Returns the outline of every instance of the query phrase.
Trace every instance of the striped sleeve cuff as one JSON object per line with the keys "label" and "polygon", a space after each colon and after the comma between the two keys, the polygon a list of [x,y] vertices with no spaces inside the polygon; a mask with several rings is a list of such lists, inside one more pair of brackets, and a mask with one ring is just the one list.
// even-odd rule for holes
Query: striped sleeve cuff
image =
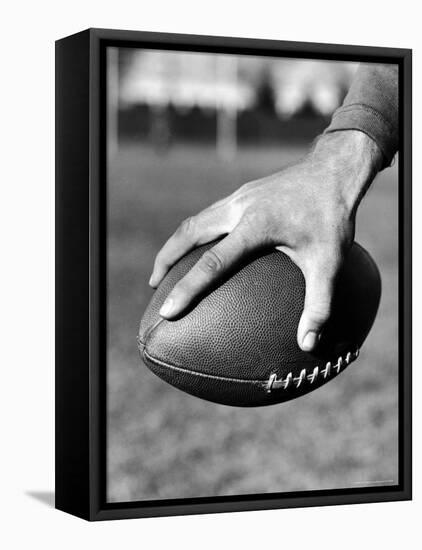
{"label": "striped sleeve cuff", "polygon": [[395,154],[398,148],[398,138],[397,131],[390,122],[378,111],[372,107],[359,103],[352,103],[341,107],[335,111],[330,124],[324,133],[329,133],[344,130],[355,130],[362,131],[375,141],[383,153],[385,160],[383,168],[391,165]]}

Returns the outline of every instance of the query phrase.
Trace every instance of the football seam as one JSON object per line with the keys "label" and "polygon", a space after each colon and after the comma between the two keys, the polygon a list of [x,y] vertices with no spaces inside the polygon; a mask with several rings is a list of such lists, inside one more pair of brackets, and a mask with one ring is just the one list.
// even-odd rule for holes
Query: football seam
{"label": "football seam", "polygon": [[[140,336],[137,336],[136,339],[141,353],[145,347],[146,348],[147,344],[146,342],[153,331],[159,323],[156,323],[153,327],[147,330],[146,333],[147,338],[145,338],[145,342],[141,340]],[[308,364],[309,365],[317,363],[317,360],[314,361],[312,360],[307,361],[302,360],[298,361],[285,361],[283,366],[291,366],[304,365]],[[177,365],[168,364],[173,367],[182,369],[184,368]],[[184,369],[188,372],[191,372],[189,369]],[[157,359],[158,361],[162,361],[161,359]],[[211,376],[216,376],[214,375],[208,375]],[[193,373],[197,371],[192,371]],[[164,320],[162,319],[160,322]],[[354,353],[356,352],[352,352],[352,354]],[[165,362],[162,363],[166,364]],[[232,379],[235,380],[237,379]]]}
{"label": "football seam", "polygon": [[267,380],[247,380],[202,373],[170,364],[150,355],[147,351],[143,343],[139,341],[140,347],[142,346],[141,352],[147,360],[156,365],[187,374],[203,378],[220,381],[254,385],[259,386],[269,393],[277,389],[286,389],[289,387],[299,388],[303,382],[308,381],[312,384],[316,381],[318,377],[321,379],[321,374],[326,379],[332,374],[332,370],[337,370],[335,374],[339,374],[342,367],[347,366],[357,358],[359,354],[359,348],[352,352],[347,352],[345,359],[341,356],[338,358],[336,363],[327,362],[323,369],[317,364],[309,375],[306,369],[302,369],[298,377],[294,377],[292,372],[287,373],[286,378],[277,378],[277,374],[271,374]]}
{"label": "football seam", "polygon": [[262,384],[266,381],[262,380],[249,380],[226,377],[208,374],[202,373],[167,363],[157,358],[152,356],[143,348],[142,352],[146,359],[159,366],[165,367],[173,370],[203,378],[212,379],[220,381],[233,382],[258,385]]}

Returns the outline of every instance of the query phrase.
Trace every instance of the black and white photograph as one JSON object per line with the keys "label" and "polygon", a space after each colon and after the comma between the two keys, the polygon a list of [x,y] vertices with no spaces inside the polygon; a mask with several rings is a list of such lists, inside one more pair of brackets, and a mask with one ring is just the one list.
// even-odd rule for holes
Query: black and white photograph
{"label": "black and white photograph", "polygon": [[265,550],[276,547],[317,550],[413,549],[420,533],[422,478],[417,471],[422,459],[422,402],[419,398],[418,337],[421,325],[421,215],[420,118],[422,36],[415,2],[373,3],[362,0],[340,5],[336,0],[243,3],[220,0],[205,1],[113,2],[74,0],[70,3],[24,2],[4,4],[2,41],[1,283],[2,341],[1,428],[1,549],[117,550],[135,547],[178,550]]}
{"label": "black and white photograph", "polygon": [[106,51],[107,145],[107,345],[106,500],[111,504],[204,497],[217,497],[394,487],[399,486],[399,192],[399,64],[232,54],[109,46]]}

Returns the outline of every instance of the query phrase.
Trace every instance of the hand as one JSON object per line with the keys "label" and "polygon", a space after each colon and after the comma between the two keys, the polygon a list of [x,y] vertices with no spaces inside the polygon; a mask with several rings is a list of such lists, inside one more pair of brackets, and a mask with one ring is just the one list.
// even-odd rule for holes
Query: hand
{"label": "hand", "polygon": [[195,297],[203,293],[246,255],[260,248],[275,247],[289,256],[303,272],[306,285],[305,303],[298,329],[298,344],[305,351],[311,351],[316,345],[330,313],[334,284],[345,254],[354,239],[356,208],[382,164],[382,155],[375,142],[361,132],[349,130],[323,135],[302,161],[273,175],[245,184],[230,196],[214,204],[197,215],[185,220],[165,244],[156,257],[150,285],[156,287],[173,264],[192,249],[225,235],[214,247],[207,251],[187,275],[176,284],[160,310],[160,315],[167,319],[180,315]]}

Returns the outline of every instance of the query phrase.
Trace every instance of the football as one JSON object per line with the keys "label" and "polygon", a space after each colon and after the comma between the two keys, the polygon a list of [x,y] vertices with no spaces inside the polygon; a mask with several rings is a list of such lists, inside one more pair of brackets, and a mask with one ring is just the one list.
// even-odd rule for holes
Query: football
{"label": "football", "polygon": [[280,403],[299,397],[320,387],[344,371],[349,364],[356,360],[375,319],[381,294],[381,281],[377,266],[367,251],[355,242],[350,249],[337,280],[330,319],[323,332],[317,348],[311,353],[303,352],[297,344],[297,330],[304,303],[305,285],[303,274],[287,255],[274,249],[252,257],[218,285],[194,304],[186,314],[175,320],[165,320],[159,316],[160,307],[173,287],[214,243],[210,243],[195,249],[180,260],[168,273],[155,292],[141,321],[138,339],[139,347],[144,363],[164,381],[190,394],[219,404],[248,407]]}

